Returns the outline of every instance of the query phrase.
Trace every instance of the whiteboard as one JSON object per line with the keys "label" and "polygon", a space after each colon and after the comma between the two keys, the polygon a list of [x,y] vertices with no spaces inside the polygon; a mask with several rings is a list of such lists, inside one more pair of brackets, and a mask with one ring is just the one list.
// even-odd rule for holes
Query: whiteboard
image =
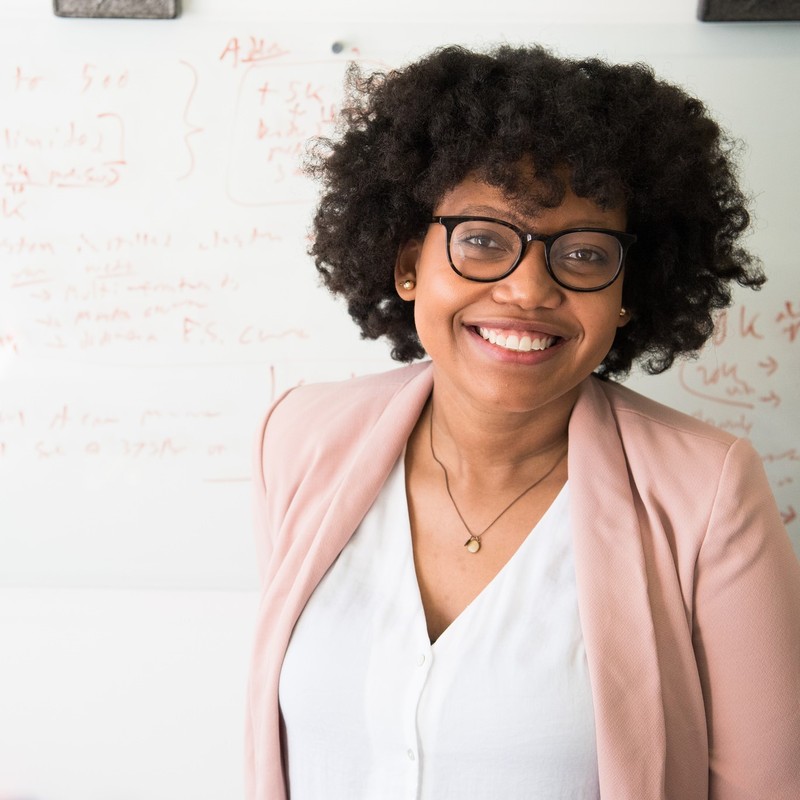
{"label": "whiteboard", "polygon": [[[336,379],[393,367],[385,343],[361,341],[343,306],[321,290],[306,250],[316,188],[298,170],[306,139],[331,132],[347,62],[356,59],[369,68],[399,65],[443,42],[443,27],[353,20],[338,28],[327,21],[268,20],[265,12],[226,15],[224,3],[209,1],[172,22],[64,20],[38,10],[2,20],[0,39],[0,585],[247,589],[255,587],[248,481],[252,440],[260,415],[278,391],[300,382]],[[447,4],[449,42],[539,41],[569,55],[599,54],[621,61],[644,60],[705,99],[727,128],[746,141],[742,177],[753,197],[757,222],[750,244],[764,262],[771,281],[761,293],[741,293],[701,358],[658,377],[632,376],[631,387],[753,440],[762,455],[792,540],[800,552],[800,419],[800,284],[795,231],[800,198],[800,97],[794,88],[800,71],[800,28],[794,25],[582,24],[524,21],[510,13],[476,26],[452,21],[455,4]],[[337,56],[330,47],[340,37],[346,46]]]}

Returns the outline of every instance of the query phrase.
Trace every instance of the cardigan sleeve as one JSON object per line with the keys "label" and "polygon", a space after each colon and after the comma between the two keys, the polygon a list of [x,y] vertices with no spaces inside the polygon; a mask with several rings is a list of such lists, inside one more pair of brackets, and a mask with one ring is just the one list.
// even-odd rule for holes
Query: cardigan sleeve
{"label": "cardigan sleeve", "polygon": [[264,442],[268,417],[262,421],[254,441],[252,475],[252,504],[255,541],[256,562],[260,584],[264,581],[266,565],[271,553],[271,544],[266,531],[266,487],[263,462]]}
{"label": "cardigan sleeve", "polygon": [[747,440],[737,440],[730,448],[723,467],[706,534],[696,563],[693,636],[707,716],[710,754],[709,797],[713,800],[795,800],[800,797],[800,568],[772,496],[760,458]]}
{"label": "cardigan sleeve", "polygon": [[255,538],[256,557],[259,579],[263,587],[268,563],[272,554],[273,544],[273,533],[270,528],[267,510],[267,483],[265,465],[267,430],[274,411],[292,390],[292,388],[283,393],[272,403],[260,425],[254,441],[252,468],[252,502]]}

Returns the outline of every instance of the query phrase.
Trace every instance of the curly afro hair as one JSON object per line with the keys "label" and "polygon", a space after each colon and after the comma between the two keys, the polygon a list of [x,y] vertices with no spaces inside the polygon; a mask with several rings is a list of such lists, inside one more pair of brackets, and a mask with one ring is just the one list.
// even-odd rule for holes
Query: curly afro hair
{"label": "curly afro hair", "polygon": [[[639,238],[627,257],[622,297],[632,321],[618,330],[613,346],[596,373],[604,378],[625,376],[636,361],[651,374],[665,371],[679,354],[694,354],[712,334],[714,311],[730,306],[732,282],[758,289],[765,280],[759,262],[738,243],[750,220],[733,161],[736,146],[709,116],[702,102],[675,86],[656,79],[648,65],[612,65],[595,58],[576,60],[558,57],[541,47],[499,47],[485,54],[447,46],[400,70],[365,75],[353,66],[347,78],[348,93],[336,138],[317,140],[308,154],[307,172],[322,181],[323,191],[314,222],[314,242],[310,251],[328,289],[345,297],[349,312],[366,338],[388,337],[394,359],[407,362],[425,355],[414,326],[413,304],[402,301],[394,288],[394,265],[401,244],[424,235],[434,208],[445,193],[473,173],[510,196],[552,208],[562,201],[567,179],[573,192],[604,207],[625,207],[630,231]],[[532,162],[539,192],[531,198],[530,178],[518,165]]]}

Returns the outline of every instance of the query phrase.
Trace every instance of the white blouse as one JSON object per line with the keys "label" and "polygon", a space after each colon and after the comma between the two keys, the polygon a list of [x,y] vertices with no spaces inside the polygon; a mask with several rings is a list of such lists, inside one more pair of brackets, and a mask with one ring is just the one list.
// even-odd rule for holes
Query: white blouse
{"label": "white blouse", "polygon": [[510,561],[431,646],[413,563],[402,456],[367,516],[315,590],[296,624],[282,667],[279,695],[284,726],[290,800],[490,799],[598,800],[599,794],[592,698],[579,619],[565,487]]}

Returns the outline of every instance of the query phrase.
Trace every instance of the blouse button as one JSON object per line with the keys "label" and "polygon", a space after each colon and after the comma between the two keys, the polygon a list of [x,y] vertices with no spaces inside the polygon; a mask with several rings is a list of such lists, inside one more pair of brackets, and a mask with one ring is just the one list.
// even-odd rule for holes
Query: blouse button
{"label": "blouse button", "polygon": [[426,656],[423,652],[418,655],[417,661],[417,665],[421,667],[422,666],[423,666],[426,660]]}
{"label": "blouse button", "polygon": [[413,750],[412,749],[408,749],[407,754],[409,760],[413,762],[414,760],[415,762],[415,754]]}

